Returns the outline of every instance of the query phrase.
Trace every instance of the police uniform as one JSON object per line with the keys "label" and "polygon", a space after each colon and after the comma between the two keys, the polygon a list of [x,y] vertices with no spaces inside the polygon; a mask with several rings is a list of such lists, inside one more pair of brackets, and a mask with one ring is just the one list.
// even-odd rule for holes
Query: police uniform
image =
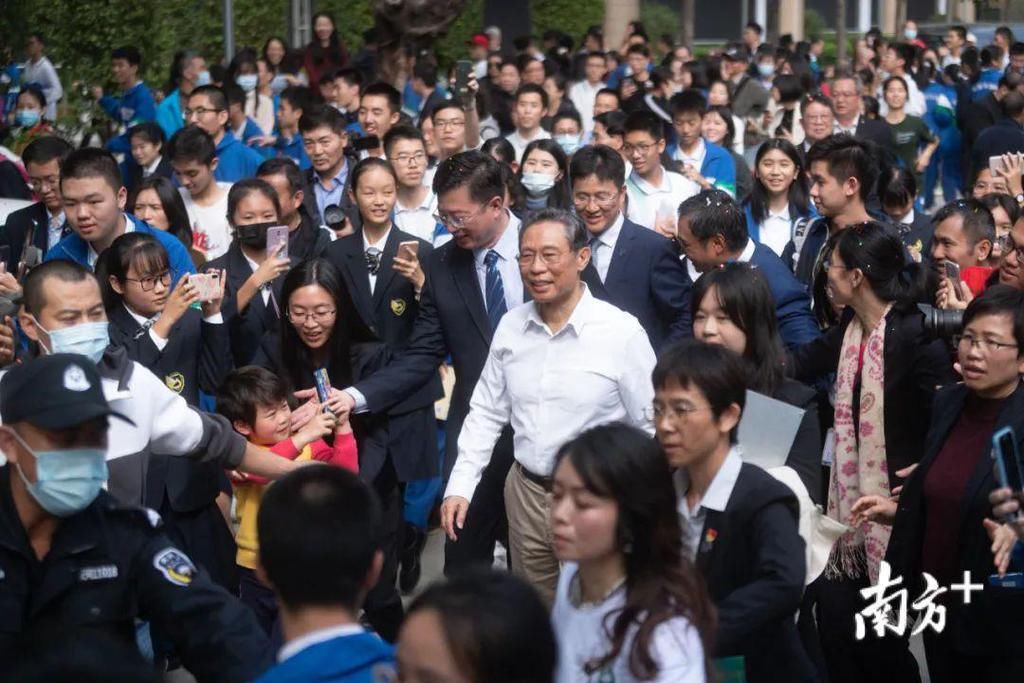
{"label": "police uniform", "polygon": [[[216,462],[198,462],[167,454],[150,452],[145,485],[144,504],[159,511],[166,523],[165,533],[207,570],[217,583],[233,591],[237,586],[234,541],[215,499],[222,490],[230,492],[230,487],[222,468]],[[151,324],[139,322],[123,305],[116,305],[108,313],[111,344],[125,348],[128,358],[146,367],[171,390],[185,398],[189,405],[199,408],[199,390],[213,395],[232,366],[226,325],[204,321],[201,311],[190,308],[172,328],[165,344],[160,348],[151,336]]]}
{"label": "police uniform", "polygon": [[[84,509],[60,518],[45,556],[38,558],[14,503],[12,488],[20,474],[17,463],[0,467],[0,673],[16,666],[27,642],[38,642],[49,635],[81,627],[99,629],[134,646],[136,619],[148,621],[159,627],[173,643],[184,665],[201,681],[247,681],[257,676],[269,666],[270,647],[253,616],[238,600],[212,582],[204,570],[197,568],[186,554],[171,543],[161,529],[160,517],[152,510],[123,504],[102,490]],[[8,372],[0,384],[0,412],[6,425],[27,422],[44,431],[66,429],[103,416],[124,417],[112,411],[104,397],[98,372],[84,357],[61,354],[35,359]],[[28,490],[45,511],[41,497]]]}

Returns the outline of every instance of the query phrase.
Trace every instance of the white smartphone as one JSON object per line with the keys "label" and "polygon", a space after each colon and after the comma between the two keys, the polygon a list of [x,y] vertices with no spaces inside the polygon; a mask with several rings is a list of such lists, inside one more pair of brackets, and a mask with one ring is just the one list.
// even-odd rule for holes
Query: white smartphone
{"label": "white smartphone", "polygon": [[[288,226],[273,226],[267,229],[267,240],[266,253],[268,257],[289,258],[288,252],[289,230]],[[280,252],[277,251],[280,246]]]}
{"label": "white smartphone", "polygon": [[999,172],[1003,171],[1003,161],[1001,156],[997,155],[995,156],[990,156],[988,160],[988,164],[990,172],[993,176],[998,176]]}
{"label": "white smartphone", "polygon": [[405,241],[399,243],[398,252],[398,257],[404,260],[410,260],[416,257],[418,254],[419,241]]}
{"label": "white smartphone", "polygon": [[200,302],[208,302],[214,299],[219,295],[220,289],[220,273],[212,272],[207,273],[193,274],[189,276],[189,281],[195,289]]}

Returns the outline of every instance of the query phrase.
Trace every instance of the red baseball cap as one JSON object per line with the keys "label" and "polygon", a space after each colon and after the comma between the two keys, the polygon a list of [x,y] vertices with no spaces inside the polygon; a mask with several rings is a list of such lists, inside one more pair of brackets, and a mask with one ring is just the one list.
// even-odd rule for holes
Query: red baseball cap
{"label": "red baseball cap", "polygon": [[471,39],[467,41],[467,45],[485,47],[489,47],[490,42],[488,37],[485,34],[479,33],[473,35]]}

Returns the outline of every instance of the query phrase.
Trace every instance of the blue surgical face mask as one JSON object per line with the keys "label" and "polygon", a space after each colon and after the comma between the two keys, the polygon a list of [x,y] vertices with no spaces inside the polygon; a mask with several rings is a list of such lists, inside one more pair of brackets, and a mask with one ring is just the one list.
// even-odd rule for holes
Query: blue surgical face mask
{"label": "blue surgical face mask", "polygon": [[211,78],[209,70],[202,70],[197,76],[195,82],[196,86],[202,86],[207,85],[211,83]]}
{"label": "blue surgical face mask", "polygon": [[904,37],[908,40],[914,40],[917,36],[917,29],[904,29]]}
{"label": "blue surgical face mask", "polygon": [[15,121],[16,125],[24,127],[32,127],[39,123],[41,116],[40,112],[36,110],[16,110],[15,117]]}
{"label": "blue surgical face mask", "polygon": [[580,146],[580,135],[563,134],[561,135],[557,135],[553,138],[561,147],[567,155],[572,155]]}
{"label": "blue surgical face mask", "polygon": [[30,494],[43,509],[56,517],[67,517],[82,511],[94,501],[108,477],[105,448],[81,448],[62,450],[33,451],[18,434],[9,428],[5,428],[36,461],[36,482],[30,484],[21,468],[17,466],[18,473]]}
{"label": "blue surgical face mask", "polygon": [[37,326],[50,337],[50,349],[45,349],[49,354],[70,353],[86,356],[93,364],[99,363],[105,350],[110,343],[109,332],[109,326],[108,321],[84,323],[51,331],[44,328],[34,319]]}
{"label": "blue surgical face mask", "polygon": [[764,78],[769,78],[773,76],[775,72],[775,64],[768,62],[762,62],[757,64],[757,69],[760,75]]}
{"label": "blue surgical face mask", "polygon": [[236,77],[236,82],[245,92],[249,92],[255,89],[258,84],[258,74],[244,74]]}
{"label": "blue surgical face mask", "polygon": [[528,193],[533,196],[540,196],[549,192],[554,187],[555,179],[553,176],[543,173],[523,173],[521,183]]}

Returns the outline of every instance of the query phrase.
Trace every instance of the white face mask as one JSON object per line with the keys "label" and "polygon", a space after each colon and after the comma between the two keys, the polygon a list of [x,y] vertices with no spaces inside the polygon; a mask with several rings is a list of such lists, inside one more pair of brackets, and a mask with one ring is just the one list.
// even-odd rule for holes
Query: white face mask
{"label": "white face mask", "polygon": [[523,172],[521,183],[528,193],[533,196],[541,196],[547,194],[554,187],[555,181],[555,177],[545,173]]}

